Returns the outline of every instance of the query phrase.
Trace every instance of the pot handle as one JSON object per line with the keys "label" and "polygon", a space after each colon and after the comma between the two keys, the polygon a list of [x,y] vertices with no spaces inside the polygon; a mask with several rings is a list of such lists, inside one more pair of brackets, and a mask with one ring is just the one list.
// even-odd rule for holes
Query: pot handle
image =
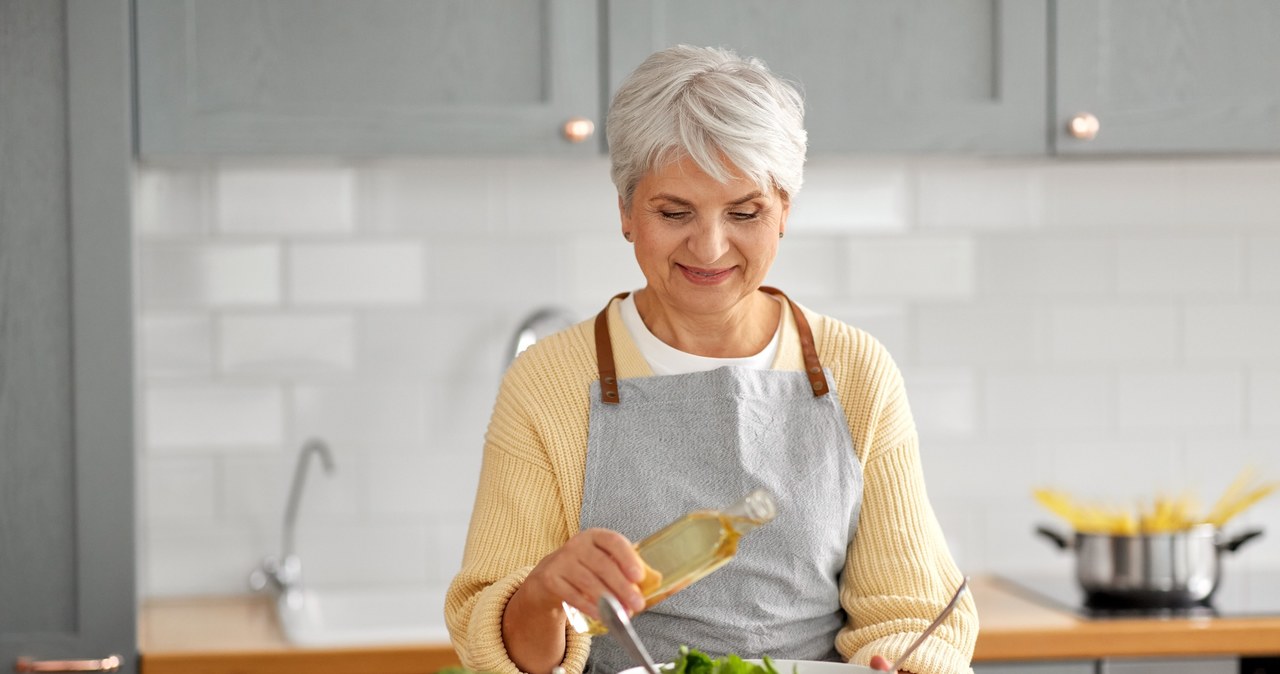
{"label": "pot handle", "polygon": [[[1073,547],[1071,542],[1064,536],[1056,531],[1045,526],[1037,526],[1035,532],[1049,539],[1061,549],[1067,550]],[[1260,531],[1256,533],[1262,533]]]}
{"label": "pot handle", "polygon": [[1253,539],[1262,535],[1263,529],[1254,529],[1245,532],[1225,541],[1221,542],[1217,546],[1220,551],[1233,553],[1244,544]]}

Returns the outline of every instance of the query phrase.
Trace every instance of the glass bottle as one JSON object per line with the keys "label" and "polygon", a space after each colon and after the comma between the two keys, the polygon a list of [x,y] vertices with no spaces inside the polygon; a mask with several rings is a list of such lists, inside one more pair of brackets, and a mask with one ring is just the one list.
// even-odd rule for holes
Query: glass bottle
{"label": "glass bottle", "polygon": [[[746,495],[742,500],[723,510],[701,510],[690,512],[634,545],[638,554],[649,568],[640,585],[647,609],[719,568],[735,556],[741,536],[772,520],[777,515],[774,500],[767,490],[759,488]],[[574,631],[595,635],[607,633],[605,626],[565,603],[564,608]]]}

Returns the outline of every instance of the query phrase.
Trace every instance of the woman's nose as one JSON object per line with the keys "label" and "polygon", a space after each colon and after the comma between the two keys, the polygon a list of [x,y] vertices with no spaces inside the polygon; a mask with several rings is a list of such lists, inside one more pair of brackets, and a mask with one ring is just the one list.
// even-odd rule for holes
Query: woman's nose
{"label": "woman's nose", "polygon": [[687,244],[696,261],[702,264],[710,265],[721,259],[729,249],[729,243],[726,230],[721,223],[701,221],[694,229],[690,236]]}

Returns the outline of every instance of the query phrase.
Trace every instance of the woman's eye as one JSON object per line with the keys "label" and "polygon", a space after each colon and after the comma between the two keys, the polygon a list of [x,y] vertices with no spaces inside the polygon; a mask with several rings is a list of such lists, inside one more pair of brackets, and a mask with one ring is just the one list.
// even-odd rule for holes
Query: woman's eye
{"label": "woman's eye", "polygon": [[661,211],[661,216],[666,219],[675,220],[680,220],[685,218],[689,215],[687,211]]}
{"label": "woman's eye", "polygon": [[733,219],[740,221],[748,221],[756,219],[759,215],[758,211],[754,212],[731,212],[730,215]]}

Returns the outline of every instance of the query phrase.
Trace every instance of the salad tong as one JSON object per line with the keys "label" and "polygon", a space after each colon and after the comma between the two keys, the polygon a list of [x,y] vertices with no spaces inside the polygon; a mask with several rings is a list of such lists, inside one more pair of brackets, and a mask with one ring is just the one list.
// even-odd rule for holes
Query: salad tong
{"label": "salad tong", "polygon": [[612,594],[605,592],[597,603],[602,622],[607,626],[610,635],[615,638],[636,664],[643,666],[648,674],[659,674],[659,670],[645,648],[631,624],[626,612],[620,602]]}

